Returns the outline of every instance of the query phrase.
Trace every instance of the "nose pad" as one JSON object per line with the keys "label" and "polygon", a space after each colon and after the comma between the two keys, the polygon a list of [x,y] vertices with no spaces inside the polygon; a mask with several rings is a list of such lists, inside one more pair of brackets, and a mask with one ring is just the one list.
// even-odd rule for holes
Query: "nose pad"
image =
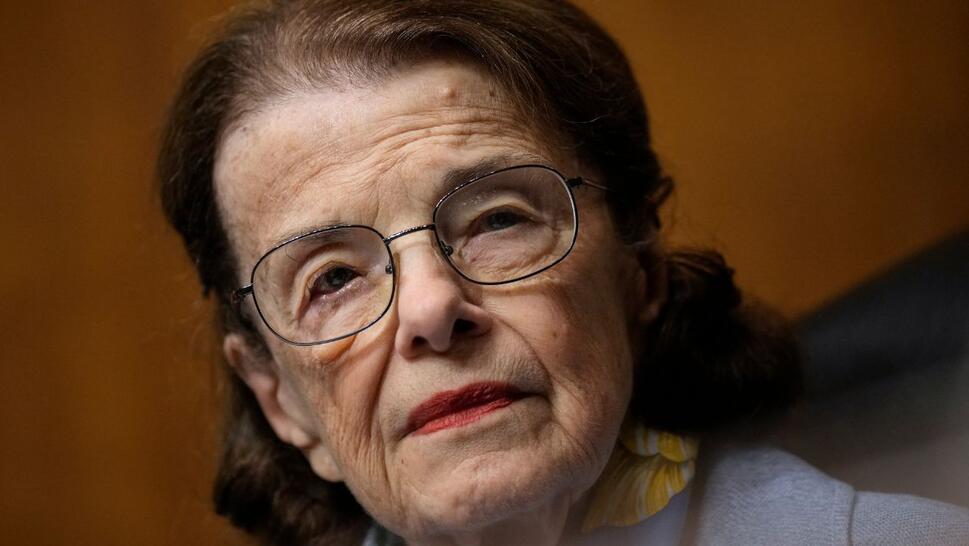
{"label": "nose pad", "polygon": [[397,305],[398,327],[395,338],[395,347],[398,353],[407,358],[414,358],[426,352],[443,353],[448,351],[462,339],[479,336],[489,331],[493,320],[488,312],[468,299],[464,280],[431,248],[421,244],[422,249],[414,248],[408,249],[408,262],[405,266],[398,265],[398,286]]}

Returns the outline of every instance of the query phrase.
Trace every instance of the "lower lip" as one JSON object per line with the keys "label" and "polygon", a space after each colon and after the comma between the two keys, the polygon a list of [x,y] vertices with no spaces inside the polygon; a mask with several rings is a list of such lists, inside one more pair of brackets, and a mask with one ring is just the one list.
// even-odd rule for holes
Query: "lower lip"
{"label": "lower lip", "polygon": [[453,428],[464,426],[474,422],[480,419],[487,414],[510,405],[519,398],[500,398],[479,406],[472,407],[434,419],[426,423],[421,427],[413,432],[414,435],[424,435],[433,433],[444,429]]}

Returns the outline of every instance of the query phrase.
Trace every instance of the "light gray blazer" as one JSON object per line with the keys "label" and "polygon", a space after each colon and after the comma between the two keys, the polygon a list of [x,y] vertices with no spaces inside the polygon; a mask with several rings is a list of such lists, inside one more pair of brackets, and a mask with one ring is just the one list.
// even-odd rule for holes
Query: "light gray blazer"
{"label": "light gray blazer", "polygon": [[717,545],[758,546],[809,545],[814,546],[969,545],[969,510],[943,503],[913,496],[856,491],[851,486],[826,475],[790,453],[767,447],[729,447],[717,449],[704,463],[701,449],[701,469],[691,497],[691,505],[684,531],[683,543],[699,546]]}
{"label": "light gray blazer", "polygon": [[[951,505],[914,496],[855,491],[852,487],[826,475],[790,453],[768,447],[716,447],[705,444],[701,447],[697,477],[691,487],[688,513],[680,543],[691,546],[948,546],[969,546],[969,510]],[[378,526],[373,526],[363,546],[401,546],[404,542]]]}

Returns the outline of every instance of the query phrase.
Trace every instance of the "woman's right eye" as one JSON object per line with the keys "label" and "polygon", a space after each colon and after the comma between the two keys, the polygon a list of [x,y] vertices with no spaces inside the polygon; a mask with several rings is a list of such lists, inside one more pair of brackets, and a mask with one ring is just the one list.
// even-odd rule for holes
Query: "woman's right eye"
{"label": "woman's right eye", "polygon": [[347,267],[338,266],[333,267],[317,276],[310,288],[310,293],[311,297],[326,296],[337,292],[352,281],[359,276],[357,272]]}

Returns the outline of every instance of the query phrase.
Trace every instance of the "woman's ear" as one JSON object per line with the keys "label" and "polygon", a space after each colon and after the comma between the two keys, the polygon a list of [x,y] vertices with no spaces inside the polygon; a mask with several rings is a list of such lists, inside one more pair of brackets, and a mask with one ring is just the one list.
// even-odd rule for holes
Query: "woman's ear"
{"label": "woman's ear", "polygon": [[307,458],[316,473],[328,481],[342,481],[343,477],[332,456],[313,425],[316,420],[308,414],[305,404],[300,403],[290,381],[279,373],[278,364],[263,351],[253,348],[243,335],[231,332],[223,338],[223,351],[227,362],[253,393],[267,421],[280,440],[301,450]]}
{"label": "woman's ear", "polygon": [[637,274],[637,294],[638,320],[639,324],[644,326],[654,321],[665,303],[667,296],[668,284],[667,271],[660,246],[656,240],[636,242],[632,245],[639,267]]}

